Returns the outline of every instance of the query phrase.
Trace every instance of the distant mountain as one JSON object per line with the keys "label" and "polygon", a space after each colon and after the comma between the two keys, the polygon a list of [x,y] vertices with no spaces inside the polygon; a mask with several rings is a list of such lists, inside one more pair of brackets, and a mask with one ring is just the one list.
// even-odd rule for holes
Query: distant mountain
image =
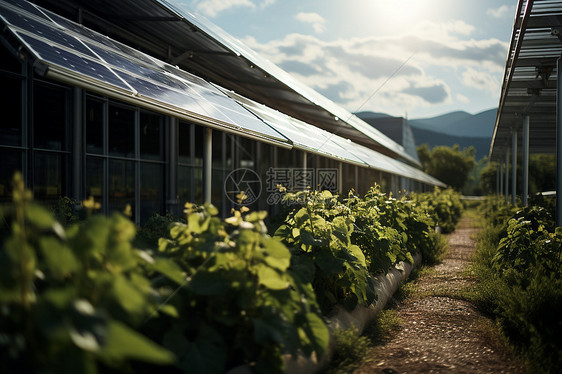
{"label": "distant mountain", "polygon": [[477,161],[484,157],[488,156],[491,139],[492,138],[455,136],[412,127],[415,141],[418,146],[422,144],[427,143],[430,149],[436,146],[441,145],[452,146],[455,144],[459,145],[460,149],[467,148],[470,146],[474,146],[476,153],[475,157]]}
{"label": "distant mountain", "polygon": [[460,111],[454,112],[430,118],[416,119],[409,119],[410,126],[420,129],[432,131],[439,133],[457,136],[479,137],[484,138],[491,138],[495,122],[497,109],[491,109],[474,115]]}
{"label": "distant mountain", "polygon": [[[489,148],[494,127],[497,109],[491,109],[474,115],[461,111],[453,112],[430,118],[413,119],[409,119],[408,122],[412,129],[416,145],[427,143],[430,148],[439,145],[453,146],[458,143],[461,149],[473,145],[476,150],[476,159],[478,160],[488,155]],[[377,121],[367,121],[370,119],[392,117],[383,113],[367,112],[360,112],[355,114],[360,118],[372,124]]]}
{"label": "distant mountain", "polygon": [[356,116],[364,120],[367,119],[384,118],[393,117],[389,115],[384,113],[374,112],[367,111],[365,112],[359,112],[355,113]]}

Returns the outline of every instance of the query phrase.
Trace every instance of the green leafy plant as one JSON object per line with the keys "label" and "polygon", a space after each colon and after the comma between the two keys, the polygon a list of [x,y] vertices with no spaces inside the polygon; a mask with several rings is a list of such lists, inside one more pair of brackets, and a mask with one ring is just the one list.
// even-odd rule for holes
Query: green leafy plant
{"label": "green leafy plant", "polygon": [[328,345],[329,337],[328,329],[320,316],[312,287],[287,270],[291,261],[291,253],[279,240],[268,236],[264,223],[266,212],[255,212],[243,215],[247,211],[235,211],[234,215],[223,222],[216,217],[217,211],[212,205],[197,207],[187,204],[187,223],[175,223],[170,231],[170,239],[160,239],[159,247],[160,253],[168,258],[172,258],[188,279],[184,282],[179,275],[174,283],[164,282],[160,286],[176,289],[178,293],[171,293],[169,303],[179,311],[177,318],[162,318],[153,322],[150,328],[154,332],[165,331],[162,342],[179,356],[178,368],[187,373],[223,373],[226,369],[245,364],[249,365],[257,372],[283,372],[285,354],[313,354],[322,355]]}
{"label": "green leafy plant", "polygon": [[290,248],[292,255],[291,269],[301,277],[303,281],[312,283],[317,299],[324,313],[328,313],[337,303],[342,305],[350,311],[358,305],[368,306],[377,298],[374,289],[374,281],[367,270],[368,266],[364,254],[358,246],[352,243],[351,237],[354,230],[354,217],[351,213],[349,208],[338,202],[337,198],[328,191],[317,192],[303,191],[295,194],[287,194],[284,199],[302,202],[303,207],[292,211],[287,217],[284,224],[276,231],[275,236],[279,238]]}
{"label": "green leafy plant", "polygon": [[111,217],[95,216],[78,226],[70,226],[67,231],[54,219],[49,211],[33,203],[31,192],[25,189],[21,175],[14,176],[13,205],[1,209],[1,221],[11,227],[11,235],[2,239],[0,253],[0,337],[0,372],[50,372],[67,373],[86,372],[90,373],[103,372],[113,369],[127,371],[133,361],[137,360],[157,364],[172,364],[176,358],[173,354],[135,330],[149,314],[154,313],[161,298],[143,272],[146,254],[132,247],[131,241],[135,234],[135,227],[131,222],[117,213]]}

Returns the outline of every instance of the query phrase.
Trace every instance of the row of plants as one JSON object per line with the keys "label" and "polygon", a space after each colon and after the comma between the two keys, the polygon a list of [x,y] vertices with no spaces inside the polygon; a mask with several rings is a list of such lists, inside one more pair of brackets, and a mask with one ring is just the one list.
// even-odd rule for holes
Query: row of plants
{"label": "row of plants", "polygon": [[497,199],[489,199],[481,208],[487,222],[479,240],[475,268],[479,281],[476,294],[481,307],[487,312],[495,316],[500,327],[509,341],[521,355],[527,358],[531,372],[556,373],[562,365],[562,345],[560,341],[562,326],[560,315],[562,308],[562,228],[554,226],[554,202],[539,197],[527,208],[514,208]]}
{"label": "row of plants", "polygon": [[[323,317],[338,303],[351,310],[358,305],[368,305],[375,300],[373,273],[383,272],[398,261],[412,261],[412,253],[431,253],[436,242],[435,221],[428,206],[410,198],[393,199],[374,187],[363,199],[352,194],[341,200],[327,192],[303,192],[286,195],[286,199],[295,199],[298,203],[273,236],[268,235],[264,212],[250,212],[243,207],[224,220],[217,217],[218,211],[211,205],[198,206],[186,204],[185,219],[176,222],[168,216],[153,219],[155,228],[140,230],[145,236],[139,240],[137,229],[125,215],[115,213],[109,217],[94,213],[100,206],[91,200],[83,202],[84,219],[64,227],[47,209],[35,203],[20,176],[14,178],[13,204],[0,209],[2,228],[0,263],[0,372],[59,373],[138,373],[158,371],[165,373],[221,373],[241,365],[247,365],[255,372],[283,372],[286,355],[322,356],[331,338]],[[168,226],[154,248],[142,248],[134,243],[148,242],[161,232]]]}

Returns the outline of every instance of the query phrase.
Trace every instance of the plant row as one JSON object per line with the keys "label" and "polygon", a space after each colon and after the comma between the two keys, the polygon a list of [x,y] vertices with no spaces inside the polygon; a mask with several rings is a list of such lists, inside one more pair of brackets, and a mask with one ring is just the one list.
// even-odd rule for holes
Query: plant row
{"label": "plant row", "polygon": [[255,372],[283,372],[286,355],[321,356],[328,347],[330,336],[323,316],[338,304],[350,310],[359,305],[369,306],[375,299],[373,273],[383,272],[399,261],[412,261],[412,254],[418,251],[432,259],[438,237],[435,233],[436,218],[430,205],[415,198],[394,199],[373,188],[363,199],[352,194],[341,201],[327,192],[301,192],[284,197],[296,204],[273,236],[268,235],[264,212],[249,212],[243,207],[225,220],[218,219],[217,210],[211,205],[197,206],[186,204],[186,219],[172,224],[155,248],[142,249],[135,245],[136,228],[126,216],[116,213],[108,217],[92,213],[97,207],[93,201],[84,202],[85,219],[65,228],[44,208],[34,203],[21,178],[14,178],[13,204],[0,210],[2,229],[0,263],[0,372],[59,373],[138,373],[158,371],[164,373],[221,373],[240,365],[247,365]]}
{"label": "plant row", "polygon": [[540,199],[528,208],[513,208],[498,200],[489,200],[482,210],[488,222],[478,245],[477,270],[481,280],[478,288],[481,305],[487,311],[495,315],[504,333],[515,348],[528,359],[533,372],[553,373],[558,371],[562,364],[562,345],[560,341],[562,330],[560,315],[562,308],[562,227],[555,228],[553,214],[554,206],[552,201]]}

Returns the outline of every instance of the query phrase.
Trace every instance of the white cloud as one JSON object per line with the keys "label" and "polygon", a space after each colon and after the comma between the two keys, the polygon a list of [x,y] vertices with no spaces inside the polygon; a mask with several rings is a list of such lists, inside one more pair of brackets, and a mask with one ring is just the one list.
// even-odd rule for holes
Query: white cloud
{"label": "white cloud", "polygon": [[470,99],[464,95],[460,94],[456,94],[455,97],[455,99],[459,102],[466,103],[466,104],[470,103]]}
{"label": "white cloud", "polygon": [[[443,24],[424,23],[425,33],[420,33],[418,28],[410,30],[410,34],[388,37],[353,38],[324,41],[313,35],[293,34],[263,44],[250,37],[244,40],[252,48],[315,90],[351,111],[359,109],[378,111],[399,115],[412,111],[417,107],[428,107],[451,103],[455,100],[463,103],[469,100],[462,93],[463,87],[475,88],[494,95],[498,92],[508,47],[507,43],[494,39],[476,39],[469,37],[475,28],[463,22],[454,21]],[[365,104],[366,100],[376,91],[376,95]],[[314,17],[300,17],[310,20]]]}
{"label": "white cloud", "polygon": [[200,12],[210,17],[215,17],[220,13],[229,9],[237,7],[245,7],[254,9],[258,6],[264,8],[275,3],[276,0],[264,0],[256,3],[250,0],[193,0],[192,3]]}
{"label": "white cloud", "polygon": [[470,87],[485,91],[489,91],[492,93],[496,93],[500,91],[500,82],[499,75],[495,74],[490,74],[489,72],[476,70],[475,68],[467,68],[462,74],[462,83],[467,86]]}
{"label": "white cloud", "polygon": [[511,6],[503,5],[501,7],[493,9],[488,9],[486,13],[489,16],[496,19],[505,18],[514,15],[514,11]]}
{"label": "white cloud", "polygon": [[315,32],[319,34],[325,32],[325,19],[317,13],[310,13],[300,12],[294,17],[299,21],[306,23],[311,24]]}
{"label": "white cloud", "polygon": [[255,6],[251,1],[247,0],[205,0],[207,1],[202,1],[197,4],[197,9],[206,15],[210,17],[215,17],[219,13],[228,9],[235,7],[249,7],[254,8]]}

